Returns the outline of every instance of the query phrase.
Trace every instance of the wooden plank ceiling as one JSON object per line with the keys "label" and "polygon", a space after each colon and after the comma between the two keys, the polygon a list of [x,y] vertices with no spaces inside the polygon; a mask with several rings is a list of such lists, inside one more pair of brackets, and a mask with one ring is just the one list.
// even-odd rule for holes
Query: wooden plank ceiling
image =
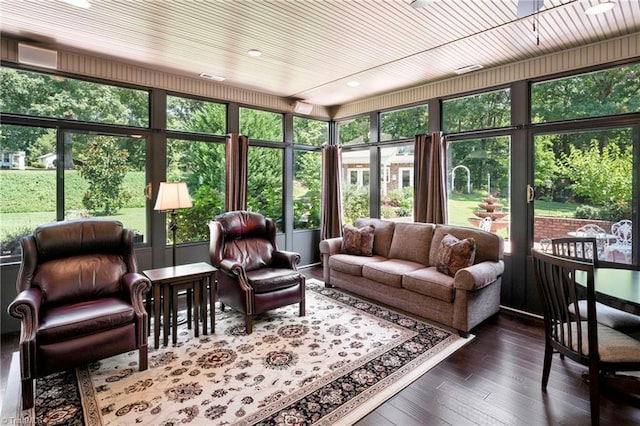
{"label": "wooden plank ceiling", "polygon": [[[0,30],[3,35],[44,47],[70,50],[193,77],[205,72],[225,77],[224,84],[327,106],[344,104],[359,99],[454,76],[454,69],[479,63],[488,68],[633,33],[640,31],[640,0],[617,0],[612,11],[594,16],[583,13],[587,8],[604,0],[545,0],[538,14],[517,18],[517,0],[434,0],[420,8],[410,7],[411,0],[293,0],[289,1],[207,0],[88,0],[92,6],[87,9],[72,6],[61,0],[2,0],[0,4]],[[246,55],[249,49],[260,49],[264,54],[257,58]],[[359,81],[359,87],[347,87],[348,81]]]}

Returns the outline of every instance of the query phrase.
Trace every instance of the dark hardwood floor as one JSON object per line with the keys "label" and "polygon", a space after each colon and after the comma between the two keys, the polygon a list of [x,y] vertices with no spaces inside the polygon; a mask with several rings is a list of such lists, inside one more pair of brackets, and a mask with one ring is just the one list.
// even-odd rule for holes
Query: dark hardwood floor
{"label": "dark hardwood floor", "polygon": [[[399,425],[403,426],[418,425],[586,425],[590,423],[588,386],[582,378],[583,367],[567,359],[554,358],[547,393],[541,391],[541,379],[544,346],[542,320],[504,310],[472,331],[476,338],[355,424],[363,426]],[[604,389],[601,398],[601,424],[618,426],[635,424],[640,425],[640,400]],[[17,348],[17,334],[2,335],[0,393],[4,398],[11,355]],[[321,268],[303,269],[306,277],[322,279]]]}

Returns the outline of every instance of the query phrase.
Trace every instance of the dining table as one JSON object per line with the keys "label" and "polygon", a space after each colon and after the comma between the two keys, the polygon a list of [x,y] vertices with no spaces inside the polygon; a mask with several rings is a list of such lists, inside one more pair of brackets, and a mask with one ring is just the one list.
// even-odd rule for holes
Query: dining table
{"label": "dining table", "polygon": [[[600,267],[594,268],[594,283],[597,301],[607,305],[636,315],[640,315],[640,270],[618,268]],[[586,281],[586,273],[583,271],[576,271],[576,281],[584,285]]]}
{"label": "dining table", "polygon": [[[640,315],[640,270],[596,267],[594,271],[594,284],[596,295],[596,300],[607,305],[633,314]],[[628,395],[640,395],[640,376],[617,373],[610,373],[601,378],[603,387]],[[576,271],[576,282],[582,285],[586,285],[586,279],[587,275],[585,271]],[[588,378],[588,373],[584,373],[583,378]]]}

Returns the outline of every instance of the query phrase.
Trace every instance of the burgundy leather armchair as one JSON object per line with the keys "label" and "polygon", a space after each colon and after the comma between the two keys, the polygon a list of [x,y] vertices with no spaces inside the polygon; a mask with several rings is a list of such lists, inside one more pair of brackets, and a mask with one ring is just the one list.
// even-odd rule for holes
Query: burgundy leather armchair
{"label": "burgundy leather armchair", "polygon": [[120,221],[87,219],[54,223],[38,227],[33,234],[22,238],[22,261],[17,281],[18,295],[8,308],[9,314],[21,320],[20,353],[23,409],[33,407],[33,380],[44,376],[128,351],[139,349],[139,370],[147,369],[147,339],[148,331],[147,314],[144,308],[144,295],[151,287],[149,280],[138,272],[133,246],[133,230],[125,229]]}
{"label": "burgundy leather armchair", "polygon": [[274,221],[259,214],[243,211],[232,211],[221,215],[209,222],[210,234],[210,254],[211,264],[218,268],[217,281],[217,295],[223,310],[226,304],[245,314],[246,333],[251,335],[254,316],[272,309],[299,302],[299,316],[305,316],[305,278],[296,268],[301,256],[297,253],[277,250],[275,238],[276,230]]}

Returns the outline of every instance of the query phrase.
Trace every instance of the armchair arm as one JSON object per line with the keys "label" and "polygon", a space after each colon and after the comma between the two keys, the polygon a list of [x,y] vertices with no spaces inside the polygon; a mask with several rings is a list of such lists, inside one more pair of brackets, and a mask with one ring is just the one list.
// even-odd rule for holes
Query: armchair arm
{"label": "armchair arm", "polygon": [[8,307],[8,313],[12,316],[21,320],[22,328],[22,332],[21,341],[27,341],[34,340],[35,338],[36,331],[39,325],[39,316],[38,318],[39,309],[42,303],[42,294],[40,288],[34,287],[21,291]]}
{"label": "armchair arm", "polygon": [[224,273],[232,277],[236,278],[243,291],[247,292],[254,290],[248,285],[248,281],[244,267],[241,264],[228,259],[222,259],[219,265],[218,269]]}
{"label": "armchair arm", "polygon": [[144,296],[151,288],[151,281],[141,273],[133,272],[125,274],[122,278],[123,287],[128,295],[134,308],[137,313],[145,312],[144,303]]}
{"label": "armchair arm", "polygon": [[504,272],[504,262],[501,260],[497,262],[486,261],[473,265],[469,267],[460,269],[456,274],[454,278],[454,287],[457,288],[469,291],[478,290],[496,281]]}
{"label": "armchair arm", "polygon": [[319,246],[321,254],[333,255],[334,254],[340,253],[343,237],[336,237],[334,238],[326,239],[321,241]]}
{"label": "armchair arm", "polygon": [[298,252],[282,251],[274,251],[272,259],[274,267],[279,267],[297,270],[297,265],[300,261],[301,256]]}

